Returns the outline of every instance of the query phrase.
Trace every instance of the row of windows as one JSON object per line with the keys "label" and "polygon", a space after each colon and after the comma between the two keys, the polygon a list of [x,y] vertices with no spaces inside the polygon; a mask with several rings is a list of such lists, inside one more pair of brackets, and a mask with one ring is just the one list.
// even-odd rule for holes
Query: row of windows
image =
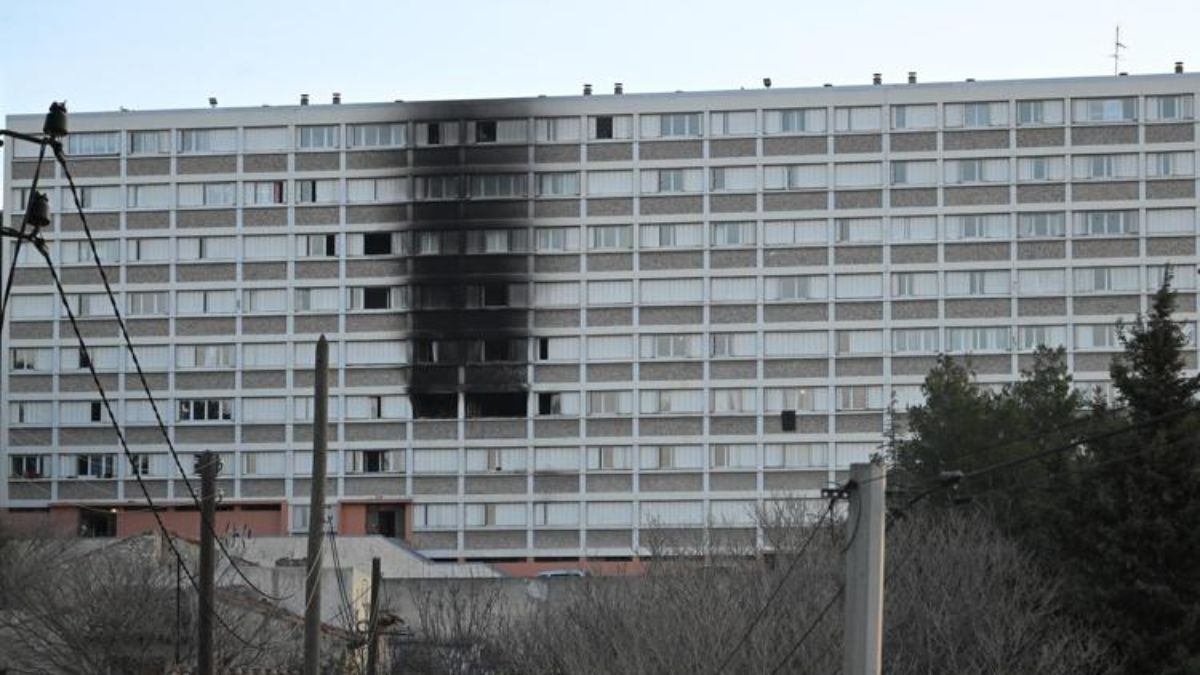
{"label": "row of windows", "polygon": [[[409,202],[409,178],[366,178],[345,180],[335,179],[254,181],[241,183],[241,201],[237,182],[128,185],[124,190],[119,186],[86,186],[79,189],[84,210],[155,209],[255,205],[276,205],[295,204],[376,203]],[[708,187],[710,192],[734,192],[814,189],[892,186],[923,186],[1010,183],[1009,159],[946,159],[939,179],[938,160],[918,160],[835,164],[832,171],[827,164],[767,165],[760,172],[756,166],[710,168]],[[473,199],[523,198],[531,196],[526,173],[418,176],[415,180],[415,198],[426,201]],[[588,196],[634,195],[634,171],[588,171],[585,181],[577,171],[534,174],[534,197],[578,197],[585,182]],[[1073,156],[1071,178],[1075,180],[1135,180],[1141,178],[1137,153]],[[698,168],[644,169],[636,173],[639,195],[703,193],[705,189],[705,170]],[[1016,162],[1018,182],[1063,181],[1066,176],[1066,160],[1063,156],[1021,157]],[[1147,153],[1145,178],[1190,177],[1194,175],[1194,154],[1190,152]],[[28,188],[13,191],[13,203],[24,204],[28,199]],[[61,201],[55,192],[52,208],[58,209]]]}
{"label": "row of windows", "polygon": [[[165,154],[173,149],[180,154],[235,152],[240,149],[246,152],[271,152],[352,148],[404,147],[410,142],[408,122],[346,125],[346,143],[342,144],[342,125],[280,126],[233,128],[162,130],[72,133],[67,140],[68,155],[117,155],[124,146],[129,156]],[[527,143],[531,137],[538,142],[569,142],[582,140],[585,126],[579,117],[536,118],[531,126],[527,119],[415,122],[415,141],[418,146],[457,145],[464,142],[478,144]],[[1007,100],[941,104],[942,125],[946,128],[991,128],[996,127],[1064,124],[1067,106],[1063,99],[1017,100],[1014,109]],[[1147,96],[1140,117],[1138,96],[1071,99],[1070,120],[1075,123],[1189,120],[1194,117],[1194,97],[1190,94]],[[641,139],[703,137],[704,112],[639,114],[635,125],[633,115],[600,115],[586,117],[587,139],[631,139],[636,128]],[[834,107],[832,129],[839,132],[927,129],[938,129],[938,104],[890,105],[886,125],[884,108],[878,106]],[[825,133],[829,127],[827,108],[764,109],[761,124],[766,134]],[[709,114],[709,135],[714,137],[756,135],[761,123],[756,110],[715,111]],[[18,156],[30,156],[37,152],[26,144],[19,144]]]}
{"label": "row of windows", "polygon": [[[1072,270],[1073,286],[1067,289],[1068,272],[1062,269],[987,270],[891,273],[890,294],[885,294],[885,273],[844,274],[788,275],[753,277],[642,279],[636,284],[631,280],[572,282],[496,283],[469,284],[461,288],[441,285],[336,287],[247,289],[175,291],[173,312],[168,291],[126,292],[124,314],[130,316],[299,313],[341,311],[344,297],[346,311],[373,310],[389,311],[503,308],[538,308],[619,305],[663,305],[730,302],[740,303],[928,297],[937,298],[940,290],[947,297],[1078,294],[1153,291],[1161,284],[1165,266],[1148,266],[1144,276],[1138,267],[1081,267]],[[47,319],[55,317],[57,304],[51,295],[30,294],[12,297],[13,319]],[[83,318],[113,316],[112,303],[107,293],[81,293],[69,295],[73,314]],[[1180,269],[1174,281],[1177,288],[1195,288],[1195,271],[1188,267]]]}

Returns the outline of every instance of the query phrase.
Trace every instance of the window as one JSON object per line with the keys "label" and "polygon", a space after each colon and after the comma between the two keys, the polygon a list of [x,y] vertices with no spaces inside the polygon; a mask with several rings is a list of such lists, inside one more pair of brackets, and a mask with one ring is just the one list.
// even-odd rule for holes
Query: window
{"label": "window", "polygon": [[641,446],[640,451],[640,458],[639,465],[641,469],[652,470],[691,469],[703,469],[705,462],[703,447],[699,445],[681,445],[677,446]]}
{"label": "window", "polygon": [[1112,324],[1105,324],[1101,325],[1075,325],[1075,349],[1116,349],[1120,348],[1119,333],[1116,326]]}
{"label": "window", "polygon": [[176,297],[176,313],[181,314],[213,314],[217,313],[228,314],[237,312],[237,296],[235,291],[178,291]]}
{"label": "window", "polygon": [[688,248],[703,246],[703,226],[698,223],[683,223],[681,224],[640,224],[639,229],[639,244],[642,249]]}
{"label": "window", "polygon": [[847,219],[836,219],[835,223],[838,243],[873,243],[882,241],[882,220],[878,218],[849,218]]}
{"label": "window", "polygon": [[277,423],[286,421],[287,401],[284,397],[275,397],[271,398],[243,398],[242,403],[242,415],[240,419],[243,423],[257,423],[264,422]]}
{"label": "window", "polygon": [[132,208],[169,208],[170,186],[165,184],[160,185],[129,185],[127,189],[127,207]]}
{"label": "window", "polygon": [[835,164],[835,187],[865,187],[878,186],[882,184],[882,163],[875,162],[871,163]]}
{"label": "window", "polygon": [[353,310],[397,310],[405,308],[403,287],[391,286],[370,286],[350,288],[350,297],[349,308]]}
{"label": "window", "polygon": [[776,246],[826,244],[829,238],[827,221],[823,220],[810,220],[790,221],[765,221],[764,226],[764,243],[768,246]]}
{"label": "window", "polygon": [[841,299],[853,299],[876,298],[882,297],[883,278],[881,274],[858,274],[854,275],[838,275],[835,280],[836,298]]}
{"label": "window", "polygon": [[527,468],[527,452],[525,448],[504,448],[500,449],[467,449],[466,454],[466,471],[474,473],[495,472],[524,472]]}
{"label": "window", "polygon": [[464,510],[465,527],[525,527],[527,520],[526,506],[522,503],[488,503],[486,504],[465,504]]}
{"label": "window", "polygon": [[944,162],[944,175],[946,184],[988,183],[1008,181],[1008,161],[1004,159],[964,159],[960,160],[948,160]]}
{"label": "window", "polygon": [[837,355],[880,354],[884,352],[883,343],[883,332],[879,330],[862,330],[848,331],[837,331]]}
{"label": "window", "polygon": [[1024,182],[1060,181],[1065,178],[1065,159],[1060,156],[1046,156],[1044,157],[1029,157],[1019,158],[1017,162],[1017,181]]}
{"label": "window", "polygon": [[643,360],[672,360],[698,358],[701,356],[701,336],[697,334],[665,334],[661,335],[641,335],[640,340],[640,355]]}
{"label": "window", "polygon": [[1064,120],[1063,110],[1064,106],[1061,100],[1053,99],[1049,100],[1017,101],[1017,126],[1054,125],[1062,124]]}
{"label": "window", "polygon": [[245,128],[244,135],[243,148],[245,152],[284,152],[290,149],[290,145],[287,127],[280,126],[275,127]]}
{"label": "window", "polygon": [[15,372],[25,372],[50,371],[52,364],[52,350],[48,348],[12,348],[10,352],[10,369]]}
{"label": "window", "polygon": [[1092,155],[1074,156],[1073,161],[1073,176],[1076,180],[1099,179],[1138,178],[1137,155],[1131,154],[1123,155]]}
{"label": "window", "polygon": [[1124,211],[1106,211],[1076,212],[1074,232],[1075,236],[1102,236],[1128,234],[1136,234],[1138,230],[1138,212],[1134,210],[1126,210]]}
{"label": "window", "polygon": [[758,182],[757,177],[757,169],[753,167],[723,167],[711,169],[711,191],[756,191]]}
{"label": "window", "polygon": [[589,250],[624,250],[632,247],[632,227],[628,225],[600,225],[596,226],[589,226]]}
{"label": "window", "polygon": [[938,330],[934,328],[906,328],[906,329],[892,329],[892,351],[897,354],[910,353],[936,353],[939,348]]}
{"label": "window", "polygon": [[347,473],[388,473],[399,472],[403,470],[402,451],[396,450],[360,450],[348,452],[346,469]]}
{"label": "window", "polygon": [[664,169],[660,170],[641,170],[641,190],[643,194],[668,193],[680,193],[699,192],[703,190],[703,172],[699,169]]}
{"label": "window", "polygon": [[937,127],[937,105],[930,104],[928,105],[895,105],[891,107],[892,117],[892,128],[898,130],[933,129]]}
{"label": "window", "polygon": [[765,299],[769,301],[826,299],[828,295],[828,282],[826,276],[775,276],[765,278]]}
{"label": "window", "polygon": [[1123,98],[1091,99],[1077,99],[1072,102],[1073,121],[1077,123],[1122,122],[1133,121],[1137,119],[1137,97],[1125,97]]}
{"label": "window", "polygon": [[579,284],[575,282],[536,282],[534,286],[534,307],[578,306],[580,297]]}
{"label": "window", "polygon": [[457,145],[459,141],[459,122],[441,121],[439,122],[417,123],[417,144],[423,146]]}
{"label": "window", "polygon": [[127,311],[130,316],[164,316],[169,314],[168,298],[169,294],[163,290],[156,292],[128,292],[126,296],[127,300]]}
{"label": "window", "polygon": [[936,161],[894,161],[890,163],[892,185],[936,185],[938,176]]}
{"label": "window", "polygon": [[970,352],[1007,351],[1011,348],[1012,332],[1008,327],[969,327],[967,328],[947,328],[947,349],[952,352]]}
{"label": "window", "polygon": [[774,357],[791,357],[824,356],[828,355],[828,334],[823,331],[810,331],[808,332],[769,332],[764,334],[764,355],[769,358]]}
{"label": "window", "polygon": [[1178,95],[1148,96],[1146,100],[1147,110],[1147,120],[1152,121],[1192,120],[1194,116],[1194,98],[1192,94],[1180,94]]}
{"label": "window", "polygon": [[1157,177],[1194,176],[1194,154],[1190,152],[1166,152],[1164,153],[1147,153],[1146,158],[1147,177]]}
{"label": "window", "polygon": [[86,133],[72,132],[66,139],[66,154],[73,156],[90,155],[114,155],[120,153],[120,132],[96,132]]}
{"label": "window", "polygon": [[837,403],[836,411],[880,410],[884,408],[883,391],[882,386],[842,386],[836,388]]}
{"label": "window", "polygon": [[911,217],[892,217],[891,222],[891,241],[896,242],[923,241],[935,241],[937,237],[937,220],[935,216],[915,216]]}
{"label": "window", "polygon": [[277,368],[287,366],[287,355],[286,346],[282,343],[252,343],[243,345],[243,354],[242,367],[247,368],[255,367],[260,368]]}
{"label": "window", "polygon": [[768,166],[764,167],[763,186],[765,190],[791,190],[825,188],[828,184],[827,169],[825,164],[806,164],[804,165],[788,165]]}
{"label": "window", "polygon": [[711,291],[709,299],[713,302],[752,302],[757,299],[757,283],[755,277],[739,277],[735,278],[714,278],[711,282]]}
{"label": "window", "polygon": [[534,516],[534,525],[540,527],[570,527],[577,526],[579,522],[579,504],[572,502],[553,503],[549,502],[541,502],[533,504]]}
{"label": "window", "polygon": [[170,240],[165,238],[156,238],[154,239],[128,239],[127,244],[127,261],[135,262],[167,261],[170,257]]}
{"label": "window", "polygon": [[493,120],[473,121],[468,123],[468,132],[475,143],[485,144],[490,143],[521,143],[527,141],[527,122],[523,119],[515,120]]}
{"label": "window", "polygon": [[640,402],[639,409],[642,414],[683,414],[700,413],[704,411],[704,394],[703,390],[678,389],[663,389],[659,390],[641,390],[640,395]]}
{"label": "window", "polygon": [[877,131],[881,129],[881,108],[874,107],[843,107],[835,109],[835,131],[842,132]]}
{"label": "window", "polygon": [[795,443],[791,444],[768,444],[764,446],[764,468],[794,468],[827,467],[829,460],[829,455],[827,445],[823,443]]}
{"label": "window", "polygon": [[535,137],[537,142],[546,143],[579,141],[581,137],[581,128],[580,119],[576,117],[561,117],[559,118],[539,118],[535,120]]}
{"label": "window", "polygon": [[938,275],[934,272],[911,272],[907,273],[892,273],[892,297],[897,298],[932,297],[936,297],[938,290]]}
{"label": "window", "polygon": [[408,201],[408,184],[406,178],[374,178],[372,179],[351,179],[347,181],[347,203],[394,202]]}
{"label": "window", "polygon": [[547,448],[539,447],[534,450],[534,469],[538,472],[561,472],[565,471],[576,472],[580,469],[580,450],[576,447]]}
{"label": "window", "polygon": [[535,175],[537,196],[544,197],[578,196],[580,192],[580,174],[576,172],[558,172],[554,173],[542,173]]}
{"label": "window", "polygon": [[755,333],[712,333],[711,338],[711,346],[710,355],[714,358],[743,358],[756,356],[757,349],[756,345],[757,339]]}
{"label": "window", "polygon": [[64,456],[64,462],[71,463],[64,467],[66,477],[101,479],[110,479],[115,477],[115,455],[109,454],[83,454],[72,456]]}
{"label": "window", "polygon": [[10,458],[10,478],[23,479],[36,479],[46,477],[50,477],[46,471],[48,465],[47,456],[39,455],[12,455]]}
{"label": "window", "polygon": [[1025,269],[1018,271],[1017,286],[1020,295],[1063,295],[1066,291],[1066,275],[1063,269]]}
{"label": "window", "polygon": [[947,296],[1007,295],[1010,287],[1010,273],[1004,269],[994,271],[977,271],[947,272],[945,277],[946,291]]}
{"label": "window", "polygon": [[632,448],[628,446],[592,446],[587,448],[587,470],[628,470],[632,468]]}
{"label": "window", "polygon": [[1008,104],[1004,102],[971,102],[969,103],[946,104],[944,108],[946,128],[985,128],[999,126],[1008,126]]}
{"label": "window", "polygon": [[1053,326],[1040,325],[1036,326],[1023,326],[1019,327],[1018,348],[1023,351],[1033,351],[1040,347],[1046,347],[1055,348],[1066,345],[1067,330],[1065,326]]}
{"label": "window", "polygon": [[826,133],[826,110],[822,108],[810,108],[808,109],[797,109],[767,110],[764,114],[765,132],[770,135],[781,134]]}
{"label": "window", "polygon": [[138,155],[168,154],[170,150],[169,131],[130,131],[129,136],[129,155]]}
{"label": "window", "polygon": [[237,152],[237,137],[235,129],[185,129],[178,132],[178,149],[181,154],[219,152]]}
{"label": "window", "polygon": [[1146,230],[1148,234],[1191,233],[1195,230],[1196,217],[1193,209],[1153,209],[1147,211],[1147,219]]}
{"label": "window", "polygon": [[589,171],[587,175],[587,188],[589,196],[616,195],[627,195],[633,193],[633,171]]}
{"label": "window", "polygon": [[[62,244],[62,262],[66,264],[82,263],[89,264],[94,262],[92,246],[87,240],[64,240]],[[120,241],[116,239],[94,239],[95,253],[103,264],[114,264],[120,261]]]}
{"label": "window", "polygon": [[599,140],[605,140],[628,139],[632,138],[632,116],[628,115],[604,115],[589,118],[589,138]]}
{"label": "window", "polygon": [[336,312],[339,308],[339,288],[297,288],[295,292],[295,300],[294,311],[299,312]]}
{"label": "window", "polygon": [[754,246],[756,239],[756,222],[750,221],[748,222],[717,222],[712,224],[712,247],[729,247]]}
{"label": "window", "polygon": [[300,204],[311,203],[333,203],[338,201],[338,179],[325,179],[323,180],[297,180],[295,194],[296,203]]}
{"label": "window", "polygon": [[1018,214],[1018,237],[1023,238],[1052,237],[1061,237],[1065,235],[1065,212],[1031,212]]}
{"label": "window", "polygon": [[243,291],[242,311],[247,314],[266,313],[275,313],[287,311],[287,290],[282,289],[248,289]]}
{"label": "window", "polygon": [[325,125],[321,126],[302,126],[297,128],[297,148],[302,149],[329,149],[339,147],[338,140],[338,127],[334,125]]}
{"label": "window", "polygon": [[227,421],[232,420],[232,402],[228,399],[186,399],[178,401],[178,413],[177,420],[182,421]]}
{"label": "window", "polygon": [[579,250],[580,242],[580,232],[578,227],[558,227],[546,228],[535,228],[535,250],[539,253],[569,252]]}
{"label": "window", "polygon": [[612,390],[608,391],[594,391],[588,392],[588,414],[595,416],[627,415],[633,413],[633,403],[632,392],[623,390]]}
{"label": "window", "polygon": [[470,196],[474,198],[489,198],[522,197],[527,195],[527,176],[523,174],[482,174],[471,176],[470,187]]}
{"label": "window", "polygon": [[458,504],[419,504],[414,506],[414,512],[413,523],[414,529],[428,530],[439,529],[455,529],[458,524]]}
{"label": "window", "polygon": [[407,142],[407,123],[379,123],[377,124],[357,124],[349,126],[350,147],[354,148],[369,147],[404,147]]}
{"label": "window", "polygon": [[646,138],[659,138],[697,137],[702,135],[701,113],[674,113],[676,114],[646,115],[641,115],[641,137]]}
{"label": "window", "polygon": [[242,454],[242,476],[281,476],[285,474],[286,466],[286,454],[282,452],[253,452]]}
{"label": "window", "polygon": [[319,234],[317,235],[298,235],[296,239],[296,255],[301,258],[312,257],[337,257],[337,234]]}
{"label": "window", "polygon": [[580,339],[576,337],[542,337],[537,339],[537,361],[576,361],[580,355]]}
{"label": "window", "polygon": [[739,136],[754,135],[757,130],[757,114],[753,111],[738,111],[734,112],[713,112],[710,116],[710,135],[715,136]]}
{"label": "window", "polygon": [[971,214],[973,215],[946,216],[946,240],[999,239],[1011,238],[1008,214]]}
{"label": "window", "polygon": [[286,235],[265,235],[263,236],[245,236],[242,240],[242,255],[248,260],[279,259],[286,259],[289,239]]}
{"label": "window", "polygon": [[[1195,290],[1197,280],[1197,268],[1190,266],[1173,266],[1169,267],[1172,277],[1172,287],[1178,289]],[[1156,291],[1164,281],[1168,266],[1158,265],[1151,265],[1146,267],[1146,291],[1151,292]]]}
{"label": "window", "polygon": [[15,319],[31,319],[52,318],[58,303],[54,296],[48,295],[16,295],[11,298],[10,307],[11,317]]}
{"label": "window", "polygon": [[225,260],[237,258],[237,237],[182,237],[177,239],[178,257],[180,261],[205,260]]}
{"label": "window", "polygon": [[633,504],[629,502],[587,502],[587,525],[591,528],[596,529],[606,527],[627,527],[631,525],[633,517],[632,512]]}
{"label": "window", "polygon": [[587,299],[589,305],[609,305],[628,304],[632,303],[633,290],[631,281],[600,281],[587,283]]}
{"label": "window", "polygon": [[236,204],[236,196],[237,192],[235,183],[180,184],[178,188],[178,206],[182,207],[205,206],[231,206]]}
{"label": "window", "polygon": [[587,338],[587,359],[592,360],[632,360],[634,352],[633,341],[631,337],[626,335],[616,335],[612,336],[597,336]]}
{"label": "window", "polygon": [[1099,268],[1078,268],[1074,270],[1074,290],[1078,293],[1103,292],[1135,292],[1139,290],[1138,277],[1138,267],[1101,267]]}
{"label": "window", "polygon": [[115,210],[120,209],[122,205],[120,188],[115,186],[83,186],[78,188],[80,203],[85,210]]}

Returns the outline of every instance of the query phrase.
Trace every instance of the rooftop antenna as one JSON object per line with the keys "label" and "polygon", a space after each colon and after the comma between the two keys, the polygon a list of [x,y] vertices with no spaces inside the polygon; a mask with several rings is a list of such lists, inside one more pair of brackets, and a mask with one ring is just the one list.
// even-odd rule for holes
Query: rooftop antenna
{"label": "rooftop antenna", "polygon": [[1120,71],[1120,61],[1121,55],[1120,50],[1129,48],[1120,41],[1120,27],[1118,24],[1116,27],[1114,42],[1114,52],[1110,55],[1114,62],[1114,75],[1118,75]]}

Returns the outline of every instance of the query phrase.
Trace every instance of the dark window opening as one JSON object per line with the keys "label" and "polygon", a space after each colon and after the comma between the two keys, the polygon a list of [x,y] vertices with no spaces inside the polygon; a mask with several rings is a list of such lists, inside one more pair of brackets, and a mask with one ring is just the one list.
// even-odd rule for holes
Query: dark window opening
{"label": "dark window opening", "polygon": [[494,362],[511,361],[518,360],[513,356],[516,351],[514,341],[505,339],[483,340],[483,361],[488,362]]}
{"label": "dark window opening", "polygon": [[459,363],[459,343],[454,341],[421,339],[414,342],[414,359],[416,363],[430,364],[435,363]]}
{"label": "dark window opening", "polygon": [[612,116],[600,116],[595,118],[596,126],[596,139],[614,139],[614,121]]}
{"label": "dark window opening", "polygon": [[503,307],[509,305],[509,285],[505,283],[498,283],[496,284],[487,284],[483,286],[483,305],[486,307]]}
{"label": "dark window opening", "polygon": [[98,422],[102,421],[102,409],[101,402],[92,402],[90,405],[90,421],[94,422]]}
{"label": "dark window opening", "polygon": [[393,253],[392,246],[392,234],[387,232],[374,232],[364,234],[363,239],[363,251],[365,255],[389,255]]}
{"label": "dark window opening", "polygon": [[362,452],[362,471],[365,473],[381,473],[389,470],[387,463],[386,451],[382,450],[368,450]]}
{"label": "dark window opening", "polygon": [[390,305],[390,287],[367,287],[363,289],[363,309],[389,309]]}
{"label": "dark window opening", "polygon": [[325,236],[325,256],[337,256],[336,245],[336,234],[329,234]]}
{"label": "dark window opening", "polygon": [[781,425],[782,431],[795,431],[797,424],[796,411],[790,410],[785,410],[781,412]]}
{"label": "dark window opening", "polygon": [[392,538],[402,538],[404,534],[405,510],[404,505],[368,505],[367,512],[366,533],[370,535],[377,535]]}
{"label": "dark window opening", "polygon": [[482,393],[466,395],[466,414],[468,418],[491,417],[525,417],[527,413],[527,395],[523,392],[513,392],[509,393]]}
{"label": "dark window opening", "polygon": [[427,124],[427,145],[437,145],[441,144],[440,124],[434,123]]}
{"label": "dark window opening", "polygon": [[557,393],[540,393],[538,396],[538,415],[558,415],[562,414],[561,405],[561,395]]}
{"label": "dark window opening", "polygon": [[454,419],[458,417],[458,400],[456,394],[409,394],[413,410],[414,417],[420,419]]}
{"label": "dark window opening", "polygon": [[549,360],[549,338],[538,338],[538,358],[541,360]]}
{"label": "dark window opening", "polygon": [[108,511],[80,511],[80,536],[87,537],[116,537],[116,514]]}
{"label": "dark window opening", "polygon": [[497,123],[494,121],[481,121],[476,123],[476,142],[481,143],[489,143],[496,142],[497,138]]}

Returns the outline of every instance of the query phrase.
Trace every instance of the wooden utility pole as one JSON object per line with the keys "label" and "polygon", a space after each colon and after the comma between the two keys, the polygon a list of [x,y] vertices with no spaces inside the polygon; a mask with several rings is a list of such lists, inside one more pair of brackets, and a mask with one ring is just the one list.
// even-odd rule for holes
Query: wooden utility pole
{"label": "wooden utility pole", "polygon": [[886,470],[880,463],[851,464],[850,471],[850,507],[846,526],[852,538],[845,557],[846,569],[843,675],[880,675],[882,662],[882,639]]}
{"label": "wooden utility pole", "polygon": [[201,478],[201,522],[199,562],[199,601],[197,675],[214,675],[213,630],[213,614],[215,610],[214,595],[214,564],[216,481],[220,467],[218,457],[214,453],[206,451],[198,457],[197,468]]}
{"label": "wooden utility pole", "polygon": [[320,675],[320,637],[321,615],[320,581],[324,516],[328,414],[328,343],[325,336],[321,335],[316,346],[313,413],[313,448],[306,567],[306,596],[304,631],[304,675]]}
{"label": "wooden utility pole", "polygon": [[372,561],[370,599],[370,612],[368,616],[367,675],[377,675],[378,641],[379,599],[381,588],[381,559],[373,556]]}

